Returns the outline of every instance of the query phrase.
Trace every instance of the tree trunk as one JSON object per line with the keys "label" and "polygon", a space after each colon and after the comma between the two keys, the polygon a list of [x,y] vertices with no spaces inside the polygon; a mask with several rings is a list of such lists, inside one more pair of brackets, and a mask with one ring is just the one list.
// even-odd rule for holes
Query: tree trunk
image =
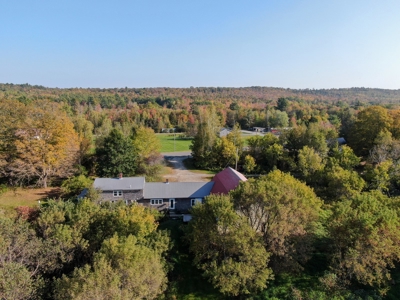
{"label": "tree trunk", "polygon": [[43,178],[43,188],[47,188],[47,176],[46,174]]}

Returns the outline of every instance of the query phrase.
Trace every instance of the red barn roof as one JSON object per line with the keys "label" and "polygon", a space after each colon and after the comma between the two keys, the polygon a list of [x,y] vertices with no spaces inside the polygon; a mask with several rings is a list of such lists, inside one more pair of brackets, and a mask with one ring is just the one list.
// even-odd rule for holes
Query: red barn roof
{"label": "red barn roof", "polygon": [[211,193],[218,194],[228,194],[229,192],[230,191],[234,189],[239,185],[240,181],[247,181],[247,179],[244,175],[230,167],[228,167],[214,176],[215,177],[211,180],[215,182],[213,187],[211,191]]}

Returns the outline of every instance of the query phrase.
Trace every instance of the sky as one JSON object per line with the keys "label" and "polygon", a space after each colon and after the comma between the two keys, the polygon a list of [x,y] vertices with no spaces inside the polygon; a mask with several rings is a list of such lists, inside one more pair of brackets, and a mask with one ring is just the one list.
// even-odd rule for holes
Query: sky
{"label": "sky", "polygon": [[263,86],[304,89],[364,87],[377,88],[400,89],[400,0],[246,0],[133,0],[127,1],[51,0],[0,0],[0,83],[26,83],[60,88],[77,87],[111,88],[118,87],[232,87]]}

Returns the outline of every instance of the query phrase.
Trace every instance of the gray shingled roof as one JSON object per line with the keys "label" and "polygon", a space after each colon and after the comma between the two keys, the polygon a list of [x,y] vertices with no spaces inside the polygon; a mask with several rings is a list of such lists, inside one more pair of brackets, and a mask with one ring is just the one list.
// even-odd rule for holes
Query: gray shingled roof
{"label": "gray shingled roof", "polygon": [[155,182],[151,183],[146,183],[144,189],[144,199],[169,198],[202,198],[208,196],[215,182],[172,182],[166,183]]}
{"label": "gray shingled roof", "polygon": [[145,178],[143,177],[125,177],[121,178],[96,178],[94,182],[94,188],[99,189],[103,191],[116,190],[140,190],[144,189],[145,182]]}

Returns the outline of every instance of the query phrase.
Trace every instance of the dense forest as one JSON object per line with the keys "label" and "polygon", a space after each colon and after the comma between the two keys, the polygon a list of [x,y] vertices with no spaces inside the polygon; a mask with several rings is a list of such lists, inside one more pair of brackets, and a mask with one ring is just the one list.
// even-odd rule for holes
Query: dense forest
{"label": "dense forest", "polygon": [[[59,89],[27,85],[0,84],[0,192],[11,188],[59,186],[62,194],[56,199],[50,199],[39,207],[19,207],[15,210],[0,209],[0,299],[331,299],[399,299],[400,289],[400,90],[360,88],[320,90],[298,90],[266,87],[224,88]],[[156,134],[166,128],[174,128],[192,141],[192,161],[198,168],[217,171],[227,166],[238,167],[249,179],[228,195],[211,195],[205,202],[192,208],[192,221],[187,224],[169,219],[168,215],[136,205],[98,203],[99,195],[91,186],[93,176],[112,177],[121,172],[126,176],[146,176],[146,180],[158,181],[163,162]],[[264,127],[271,132],[244,139],[241,129],[252,130],[253,127]],[[76,195],[84,188],[90,189],[86,199],[77,201]],[[225,126],[232,130],[226,137],[220,137],[219,132]]]}

